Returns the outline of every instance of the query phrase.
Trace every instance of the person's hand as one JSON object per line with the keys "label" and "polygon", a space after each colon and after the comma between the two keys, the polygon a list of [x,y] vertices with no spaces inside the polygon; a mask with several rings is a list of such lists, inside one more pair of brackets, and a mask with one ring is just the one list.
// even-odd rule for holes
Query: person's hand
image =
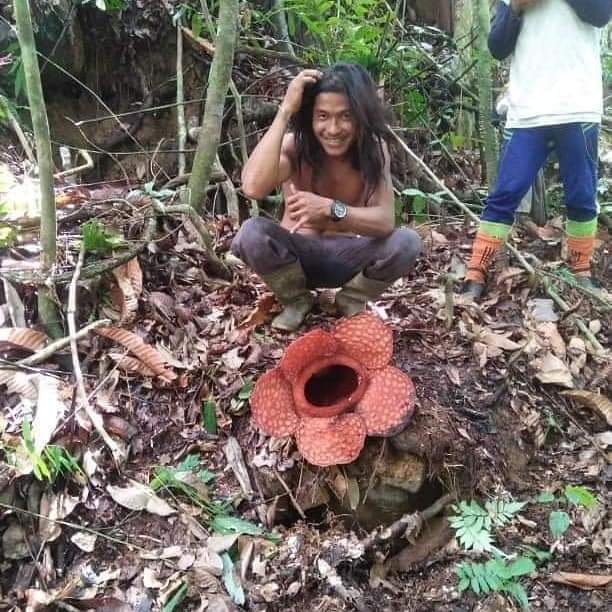
{"label": "person's hand", "polygon": [[298,74],[291,82],[288,87],[280,108],[291,116],[298,112],[301,105],[305,86],[316,83],[322,75],[320,71],[313,69],[305,69]]}
{"label": "person's hand", "polygon": [[528,9],[532,7],[540,1],[538,0],[511,0],[511,7],[514,13],[518,15]]}
{"label": "person's hand", "polygon": [[286,199],[285,203],[290,219],[296,223],[290,231],[294,233],[303,226],[307,226],[315,229],[323,227],[330,218],[332,200],[306,191],[298,191],[291,182],[289,188],[290,194]]}

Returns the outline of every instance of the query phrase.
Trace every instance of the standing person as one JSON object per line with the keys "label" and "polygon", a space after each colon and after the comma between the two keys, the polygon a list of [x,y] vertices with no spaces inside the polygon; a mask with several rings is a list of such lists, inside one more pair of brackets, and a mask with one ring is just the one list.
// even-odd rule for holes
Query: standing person
{"label": "standing person", "polygon": [[501,60],[512,54],[508,95],[508,108],[504,147],[501,154],[496,185],[486,201],[468,265],[464,292],[478,300],[483,292],[486,272],[492,260],[509,234],[516,209],[552,150],[557,153],[567,212],[566,232],[568,252],[568,263],[579,283],[594,288],[590,267],[597,225],[598,210],[596,201],[598,136],[603,110],[602,73],[600,55],[600,28],[607,24],[612,14],[612,0],[499,0],[488,40],[489,49],[495,58]]}
{"label": "standing person", "polygon": [[336,306],[343,315],[350,316],[364,310],[368,300],[374,300],[395,280],[409,273],[421,249],[421,240],[413,230],[394,228],[395,213],[387,139],[389,135],[382,104],[370,75],[358,65],[339,63],[324,71],[303,70],[290,84],[272,124],[245,164],[242,175],[242,190],[248,197],[260,199],[281,185],[284,198],[284,212],[280,224],[262,217],[251,218],[243,224],[232,244],[232,252],[259,274],[285,308],[272,322],[273,327],[288,331],[296,331],[315,301],[310,289],[324,287],[342,287],[336,296]]}

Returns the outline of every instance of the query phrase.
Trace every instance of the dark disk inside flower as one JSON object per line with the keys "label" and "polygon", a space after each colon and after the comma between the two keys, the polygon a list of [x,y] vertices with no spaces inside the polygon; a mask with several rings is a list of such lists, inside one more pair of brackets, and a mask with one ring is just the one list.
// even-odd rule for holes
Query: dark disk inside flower
{"label": "dark disk inside flower", "polygon": [[250,400],[254,422],[261,431],[272,436],[295,435],[297,446],[303,457],[312,464],[322,466],[350,463],[358,457],[364,445],[366,436],[390,436],[405,428],[414,411],[415,393],[411,379],[397,368],[389,365],[393,349],[392,331],[377,317],[369,313],[363,313],[339,322],[331,332],[317,329],[303,335],[288,346],[278,366],[267,372],[257,381]]}

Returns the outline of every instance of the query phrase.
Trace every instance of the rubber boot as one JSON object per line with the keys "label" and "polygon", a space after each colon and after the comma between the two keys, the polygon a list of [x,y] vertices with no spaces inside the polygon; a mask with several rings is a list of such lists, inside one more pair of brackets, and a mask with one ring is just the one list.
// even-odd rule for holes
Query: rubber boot
{"label": "rubber boot", "polygon": [[264,281],[274,293],[278,300],[284,307],[281,313],[273,319],[271,325],[276,329],[287,331],[296,331],[300,326],[306,315],[312,308],[314,301],[314,295],[307,289],[306,280],[302,266],[298,261],[284,267],[270,274],[261,276]]}
{"label": "rubber boot", "polygon": [[472,246],[472,253],[469,261],[467,267],[466,281],[462,289],[462,294],[474,300],[479,300],[484,291],[485,285],[485,275],[492,261],[497,253],[501,248],[503,241],[479,231]]}
{"label": "rubber boot", "polygon": [[336,307],[344,316],[349,317],[365,310],[368,301],[376,300],[382,293],[393,281],[381,281],[365,277],[362,271],[360,272],[343,286],[341,290],[337,293],[335,300]]}

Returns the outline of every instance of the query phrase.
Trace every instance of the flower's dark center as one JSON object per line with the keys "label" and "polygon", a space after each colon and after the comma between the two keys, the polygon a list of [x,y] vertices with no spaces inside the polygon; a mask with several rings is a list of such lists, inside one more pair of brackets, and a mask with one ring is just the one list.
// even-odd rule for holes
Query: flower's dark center
{"label": "flower's dark center", "polygon": [[315,406],[330,406],[343,399],[346,398],[356,390],[359,384],[359,380],[358,373],[353,369],[344,365],[337,364],[326,367],[320,370],[310,377],[306,383],[304,389],[304,393],[306,400]]}

